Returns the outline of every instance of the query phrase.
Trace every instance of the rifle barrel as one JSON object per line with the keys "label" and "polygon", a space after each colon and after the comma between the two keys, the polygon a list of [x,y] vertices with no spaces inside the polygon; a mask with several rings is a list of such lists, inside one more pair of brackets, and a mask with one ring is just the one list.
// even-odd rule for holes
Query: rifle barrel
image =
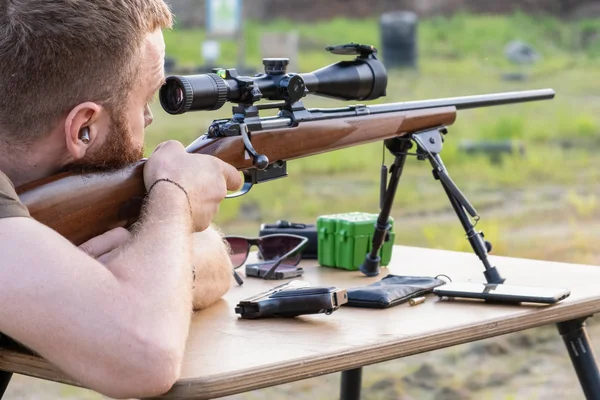
{"label": "rifle barrel", "polygon": [[407,111],[411,110],[453,106],[458,110],[462,110],[476,108],[509,104],[552,99],[556,95],[553,89],[541,89],[535,90],[499,93],[448,98],[418,101],[382,104],[367,106],[371,114],[391,112],[394,111]]}
{"label": "rifle barrel", "polygon": [[[305,115],[297,119],[299,123],[314,121],[353,117],[370,114],[378,114],[447,107],[456,107],[457,110],[461,110],[484,107],[552,99],[556,95],[553,89],[539,89],[526,91],[508,92],[428,100],[390,103],[366,106],[362,105],[333,108],[310,108]],[[289,117],[283,116],[260,118],[260,127],[253,128],[255,131],[286,128],[292,125],[293,121]]]}

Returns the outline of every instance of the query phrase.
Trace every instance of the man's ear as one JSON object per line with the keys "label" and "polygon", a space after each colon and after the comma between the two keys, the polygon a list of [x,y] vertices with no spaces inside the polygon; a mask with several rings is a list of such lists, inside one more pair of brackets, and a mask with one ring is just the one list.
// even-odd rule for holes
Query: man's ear
{"label": "man's ear", "polygon": [[96,103],[90,102],[86,102],[78,105],[70,111],[65,121],[65,136],[67,149],[73,158],[77,160],[83,158],[95,141],[98,140],[99,132],[98,121],[104,109]]}

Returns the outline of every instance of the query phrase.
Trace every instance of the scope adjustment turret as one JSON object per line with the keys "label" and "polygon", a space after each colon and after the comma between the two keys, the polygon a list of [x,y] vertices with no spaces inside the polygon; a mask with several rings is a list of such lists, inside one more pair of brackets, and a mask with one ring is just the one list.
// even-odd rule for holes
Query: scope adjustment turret
{"label": "scope adjustment turret", "polygon": [[265,70],[266,75],[279,75],[287,73],[287,67],[289,63],[289,58],[264,58],[263,63]]}

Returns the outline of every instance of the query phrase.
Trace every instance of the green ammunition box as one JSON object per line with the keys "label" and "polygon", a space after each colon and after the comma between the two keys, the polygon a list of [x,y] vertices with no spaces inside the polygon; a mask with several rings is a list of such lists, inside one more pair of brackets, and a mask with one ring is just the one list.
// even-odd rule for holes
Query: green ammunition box
{"label": "green ammunition box", "polygon": [[[318,250],[318,261],[321,266],[333,267],[357,271],[372,247],[372,239],[378,215],[358,212],[338,214],[320,216],[317,220]],[[389,240],[384,243],[379,254],[381,258],[381,267],[389,264],[395,237],[393,230],[393,218],[390,217],[389,222],[391,226],[388,236]]]}

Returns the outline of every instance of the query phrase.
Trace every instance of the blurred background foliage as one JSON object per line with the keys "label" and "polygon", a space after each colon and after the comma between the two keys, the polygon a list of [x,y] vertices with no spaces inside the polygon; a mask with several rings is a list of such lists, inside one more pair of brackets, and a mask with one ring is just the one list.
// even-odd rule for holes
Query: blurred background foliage
{"label": "blurred background foliage", "polygon": [[[596,18],[567,20],[552,16],[530,15],[518,11],[508,15],[471,14],[466,12],[420,19],[418,27],[418,65],[416,69],[390,68],[387,96],[366,104],[407,101],[549,87],[557,91],[555,100],[464,111],[460,111],[456,122],[450,129],[442,156],[451,175],[482,215],[480,226],[494,245],[494,254],[578,262],[600,261],[595,245],[600,233],[596,228],[599,165],[600,91],[600,20]],[[289,162],[289,178],[258,185],[247,196],[223,202],[217,221],[226,233],[257,234],[260,223],[284,219],[312,223],[319,215],[350,211],[378,212],[379,171],[382,160],[382,144],[371,144]],[[439,184],[431,178],[430,166],[410,158],[400,185],[393,216],[397,221],[397,244],[468,250],[468,244]],[[267,21],[245,21],[245,65],[261,71],[260,36],[266,32],[297,32],[299,36],[298,72],[308,72],[341,60],[323,49],[326,45],[356,42],[381,46],[379,18],[361,19],[338,18],[310,23],[279,19]],[[230,104],[215,112],[198,112],[177,116],[169,116],[155,103],[155,122],[148,130],[148,151],[163,139],[174,138],[188,143],[204,132],[212,120],[231,116]],[[204,64],[199,47],[207,35],[203,29],[176,27],[165,34],[168,56],[174,58],[179,66],[192,68]],[[533,65],[514,65],[504,55],[506,44],[518,39],[533,47],[542,57]],[[236,68],[237,45],[235,40],[222,40],[218,67]],[[465,151],[470,143],[502,143],[518,150],[499,155]],[[333,107],[355,104],[310,96],[305,101],[306,107]],[[514,73],[523,74],[527,80],[506,80],[501,77]]]}

